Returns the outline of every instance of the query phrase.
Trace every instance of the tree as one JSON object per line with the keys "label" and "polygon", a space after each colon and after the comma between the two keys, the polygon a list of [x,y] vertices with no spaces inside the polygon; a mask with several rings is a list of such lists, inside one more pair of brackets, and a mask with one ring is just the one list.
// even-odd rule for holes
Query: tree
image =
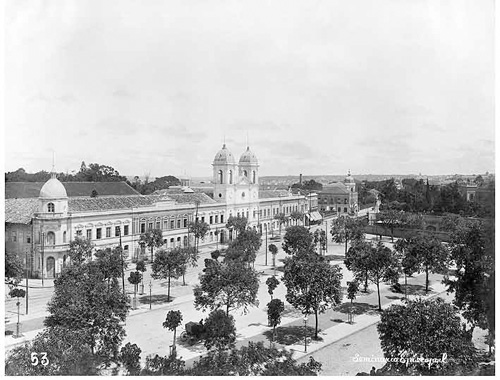
{"label": "tree", "polygon": [[272,341],[274,341],[275,336],[275,332],[276,326],[280,324],[281,322],[281,316],[284,311],[284,302],[279,299],[272,299],[267,305],[268,320],[271,327],[273,327],[273,337]]}
{"label": "tree", "polygon": [[173,351],[175,354],[176,346],[176,331],[177,327],[179,327],[183,318],[181,312],[177,310],[177,311],[170,310],[167,314],[166,319],[163,323],[163,327],[168,329],[174,332],[173,345]]}
{"label": "tree", "polygon": [[194,233],[193,234],[195,238],[195,248],[198,252],[199,240],[203,239],[210,229],[210,227],[206,222],[200,221],[189,222],[189,226],[188,228],[190,233]]}
{"label": "tree", "polygon": [[[99,356],[93,355],[90,347],[86,342],[86,335],[82,330],[65,328],[65,327],[58,326],[51,328],[46,328],[42,332],[38,333],[34,339],[26,342],[22,345],[14,348],[8,354],[5,361],[5,374],[8,376],[61,376],[98,375],[98,367],[102,360]],[[33,365],[33,353],[35,353],[39,365]],[[46,353],[45,359],[41,353]],[[47,365],[43,364],[48,360]]]}
{"label": "tree", "polygon": [[316,229],[313,235],[314,237],[314,244],[316,247],[319,243],[320,250],[320,254],[321,254],[326,251],[327,244],[327,240],[326,233],[323,229]]}
{"label": "tree", "polygon": [[222,263],[210,260],[210,264],[204,269],[204,273],[200,275],[200,285],[195,286],[194,291],[196,309],[207,310],[205,309],[215,310],[224,306],[228,315],[230,310],[235,309],[243,308],[246,314],[248,306],[258,306],[257,294],[259,286],[258,274],[251,268],[240,262],[234,261],[229,261]]}
{"label": "tree", "polygon": [[331,230],[330,232],[332,236],[334,242],[339,243],[345,243],[345,254],[347,254],[347,245],[349,241],[361,240],[364,236],[364,232],[362,226],[362,222],[356,219],[344,216],[341,216],[333,221]]}
{"label": "tree", "polygon": [[129,277],[128,279],[129,283],[133,284],[134,286],[134,303],[136,299],[137,288],[137,286],[142,280],[142,274],[138,271],[134,271],[136,272],[131,272]]}
{"label": "tree", "polygon": [[349,319],[351,324],[353,321],[353,317],[352,313],[353,301],[356,297],[357,292],[358,294],[359,288],[359,282],[356,280],[352,280],[354,281],[347,282],[347,297],[351,302],[350,314]]}
{"label": "tree", "polygon": [[274,218],[278,223],[279,227],[279,234],[281,237],[281,226],[286,223],[288,219],[286,215],[282,212],[275,215]]}
{"label": "tree", "polygon": [[163,241],[162,230],[160,229],[151,229],[147,231],[147,232],[140,235],[139,244],[143,244],[150,248],[151,254],[151,261],[153,261],[153,252],[154,248],[158,248],[162,246],[164,244]]}
{"label": "tree", "polygon": [[295,210],[291,212],[290,217],[293,221],[294,219],[296,226],[300,220],[301,221],[302,221],[304,217],[304,213],[300,211],[296,210]]}
{"label": "tree", "polygon": [[456,264],[455,279],[445,276],[445,282],[448,287],[448,292],[455,292],[454,304],[463,311],[463,315],[470,325],[469,337],[472,337],[473,330],[477,326],[488,330],[489,334],[488,343],[491,351],[495,332],[495,320],[494,316],[495,302],[495,289],[494,285],[495,267],[494,261],[495,249],[494,244],[495,240],[494,221],[483,221],[468,220],[452,234],[450,245],[450,258]]}
{"label": "tree", "polygon": [[307,254],[311,253],[315,251],[314,247],[313,236],[308,229],[302,226],[291,226],[286,229],[286,233],[283,239],[282,247],[284,251],[288,254],[292,255],[303,254]]}
{"label": "tree", "polygon": [[424,271],[426,275],[425,290],[427,294],[429,282],[428,278],[430,270],[435,273],[446,270],[446,264],[448,260],[448,253],[441,242],[436,238],[432,236],[417,235],[408,239],[407,247],[408,251],[408,255],[413,257],[417,264],[419,272]]}
{"label": "tree", "polygon": [[14,253],[6,251],[5,254],[5,283],[16,286],[20,281],[23,274],[23,266],[22,262],[18,256]]}
{"label": "tree", "polygon": [[90,240],[82,237],[76,236],[75,239],[70,242],[69,247],[68,255],[70,256],[71,262],[77,265],[81,265],[87,259],[92,257],[92,253],[94,246]]}
{"label": "tree", "polygon": [[311,358],[309,362],[305,364],[298,364],[296,360],[292,358],[292,352],[285,349],[278,349],[274,347],[265,347],[263,342],[249,342],[247,346],[236,348],[229,350],[212,350],[194,362],[192,369],[187,370],[182,374],[193,376],[304,376],[315,376],[321,371],[321,363],[318,362]]}
{"label": "tree", "polygon": [[260,248],[262,243],[261,237],[260,233],[251,229],[245,229],[247,230],[240,231],[236,239],[231,242],[226,251],[225,260],[237,260],[250,264],[248,263],[254,262],[256,258],[256,254]]}
{"label": "tree", "polygon": [[149,354],[146,358],[146,363],[144,368],[141,372],[141,375],[146,376],[171,376],[178,375],[178,376],[186,374],[185,363],[182,359],[176,357],[176,353],[170,354],[172,355],[162,357],[158,355],[153,356]]}
{"label": "tree", "polygon": [[142,274],[141,278],[141,282],[142,286],[141,293],[142,295],[143,289],[143,284],[144,276],[144,272],[148,270],[147,269],[144,261],[143,260],[139,260],[136,264],[136,271],[140,271]]}
{"label": "tree", "polygon": [[105,266],[97,260],[64,269],[59,278],[54,279],[54,294],[48,305],[49,316],[44,321],[45,326],[52,328],[66,328],[76,334],[81,334],[80,344],[87,344],[91,349],[92,354],[96,353],[102,357],[108,359],[117,357],[120,344],[125,334],[122,324],[125,320],[128,312],[127,298],[121,291],[118,280],[113,271],[104,272]]}
{"label": "tree", "polygon": [[142,351],[136,344],[131,344],[129,341],[126,345],[121,348],[120,353],[120,360],[123,364],[127,370],[129,375],[134,376],[139,375],[141,369],[140,362],[140,355]]}
{"label": "tree", "polygon": [[193,247],[187,247],[183,248],[177,247],[173,249],[175,250],[179,250],[180,251],[180,255],[184,258],[184,264],[182,269],[183,285],[186,285],[185,280],[185,274],[187,270],[188,265],[195,267],[197,266],[197,261],[199,257],[199,255],[197,249]]}
{"label": "tree", "polygon": [[155,258],[152,265],[152,277],[155,279],[168,279],[167,298],[168,302],[171,302],[170,296],[171,278],[177,279],[181,276],[184,270],[185,261],[185,257],[179,248],[177,248],[168,252],[162,249],[158,250]]}
{"label": "tree", "polygon": [[379,222],[385,227],[390,229],[391,233],[391,240],[393,243],[394,239],[394,228],[400,226],[401,224],[401,220],[404,214],[404,212],[402,211],[398,211],[391,209],[384,211],[379,214]]}
{"label": "tree", "polygon": [[285,258],[285,264],[283,281],[287,289],[286,299],[290,304],[299,309],[305,314],[310,314],[314,313],[316,319],[315,328],[315,338],[318,338],[318,314],[325,312],[328,306],[332,306],[340,303],[342,294],[341,283],[342,276],[340,267],[336,265],[332,266],[320,257],[309,257],[304,259],[292,258]]}
{"label": "tree", "polygon": [[276,245],[272,244],[271,243],[268,247],[269,250],[273,256],[273,267],[275,267],[275,262],[276,254],[278,253],[278,249]]}
{"label": "tree", "polygon": [[245,230],[247,225],[247,218],[243,217],[240,217],[230,216],[226,224],[226,228],[229,229],[234,229],[237,233],[238,234]]}
{"label": "tree", "polygon": [[388,280],[392,278],[393,271],[392,270],[396,264],[395,257],[390,248],[384,246],[382,242],[379,241],[372,251],[368,258],[368,279],[377,286],[378,301],[379,309],[381,312],[380,282]]}
{"label": "tree", "polygon": [[364,282],[364,292],[367,293],[368,283],[368,272],[370,265],[370,257],[373,250],[373,247],[371,243],[363,241],[356,241],[349,249],[346,255],[346,259],[344,261],[346,268],[354,273],[355,278],[359,280]]}
{"label": "tree", "polygon": [[[423,375],[442,375],[447,373],[446,371],[457,366],[468,366],[474,363],[476,355],[474,347],[461,327],[460,317],[450,305],[439,299],[409,301],[403,305],[393,305],[382,312],[380,322],[377,327],[379,334],[382,349],[386,358],[401,358],[406,360],[388,363],[388,366],[393,368],[402,374]],[[437,359],[433,363],[416,360],[418,358],[427,359]]]}
{"label": "tree", "polygon": [[219,350],[234,346],[234,343],[236,339],[236,333],[235,322],[233,316],[227,314],[222,310],[218,309],[211,312],[205,322],[206,338],[204,342],[205,347],[209,350],[214,348]]}
{"label": "tree", "polygon": [[409,249],[411,243],[411,239],[398,239],[394,244],[395,256],[398,261],[399,259],[399,265],[404,275],[405,279],[405,300],[407,297],[407,277],[412,275],[419,271],[419,265],[418,258],[414,256],[414,251]]}
{"label": "tree", "polygon": [[271,297],[271,301],[273,298],[273,293],[277,286],[278,286],[280,282],[275,276],[271,276],[273,277],[269,277],[266,281],[266,285],[268,286],[268,292],[270,295]]}

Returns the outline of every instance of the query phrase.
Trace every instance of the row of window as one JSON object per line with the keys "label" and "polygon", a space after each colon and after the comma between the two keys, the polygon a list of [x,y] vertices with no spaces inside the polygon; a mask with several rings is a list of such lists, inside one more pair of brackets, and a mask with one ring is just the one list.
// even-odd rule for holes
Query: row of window
{"label": "row of window", "polygon": [[[163,220],[163,226],[161,221],[151,222],[145,223],[147,222],[140,222],[140,233],[144,233],[148,230],[156,229],[169,230],[179,229],[188,227],[188,218],[182,218],[184,219],[179,219]],[[224,215],[209,215],[209,224],[218,224],[220,219],[220,223],[224,223]],[[205,222],[205,215],[197,218],[199,220],[201,219],[202,222]]]}
{"label": "row of window", "polygon": [[[96,241],[103,238],[102,231],[103,233],[103,228],[96,228],[95,237]],[[106,227],[105,230],[105,237],[108,238],[112,237],[112,227]],[[93,229],[86,229],[86,238],[90,240],[93,239]],[[121,226],[116,226],[114,232],[114,237],[119,237],[121,232]],[[129,235],[129,225],[125,225],[124,227],[123,225],[123,236],[125,236]],[[76,235],[78,236],[82,236],[83,231],[80,229],[76,231]]]}
{"label": "row of window", "polygon": [[[346,213],[348,212],[348,208],[346,207],[344,207],[344,211],[342,212]],[[329,211],[324,207],[323,208],[322,206],[321,211]],[[342,213],[341,208],[341,207],[338,207],[337,211],[340,213],[341,211]]]}
{"label": "row of window", "polygon": [[23,240],[23,233],[21,230],[18,235],[17,231],[11,231],[10,235],[9,236],[9,241],[13,242],[26,243],[31,243],[31,235],[26,234],[24,237],[25,240]]}
{"label": "row of window", "polygon": [[[326,198],[321,198],[319,199],[319,203],[328,203],[333,204],[335,203],[335,199],[333,198],[328,198],[324,197]],[[342,199],[341,198],[337,198],[337,204],[342,203]],[[346,204],[348,203],[348,199],[346,198],[345,198],[343,203]]]}
{"label": "row of window", "polygon": [[[224,184],[224,174],[222,170],[219,170],[218,173],[218,178],[219,184]],[[229,179],[228,183],[230,184],[233,184],[233,171],[231,170],[229,170],[228,177],[229,175]],[[252,171],[252,181],[251,179],[252,184],[255,184],[256,182],[256,172],[254,171]],[[242,171],[243,176],[248,178],[248,172],[245,170]]]}

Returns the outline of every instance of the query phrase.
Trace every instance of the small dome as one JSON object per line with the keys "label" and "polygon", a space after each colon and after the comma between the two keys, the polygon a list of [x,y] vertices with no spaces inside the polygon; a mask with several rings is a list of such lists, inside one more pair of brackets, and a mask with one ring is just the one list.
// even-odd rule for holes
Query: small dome
{"label": "small dome", "polygon": [[227,149],[225,143],[222,148],[216,155],[214,159],[214,164],[235,164],[235,160],[234,157],[231,152]]}
{"label": "small dome", "polygon": [[345,177],[344,182],[345,183],[350,183],[354,184],[355,183],[354,179],[351,175],[350,171],[349,170],[347,177]]}
{"label": "small dome", "polygon": [[243,154],[242,154],[239,160],[239,163],[242,164],[252,164],[257,165],[258,163],[258,161],[256,155],[251,151],[250,150],[248,146],[246,150]]}
{"label": "small dome", "polygon": [[67,198],[67,194],[66,190],[64,186],[55,176],[55,174],[53,174],[52,178],[47,181],[41,188],[39,197],[44,198]]}

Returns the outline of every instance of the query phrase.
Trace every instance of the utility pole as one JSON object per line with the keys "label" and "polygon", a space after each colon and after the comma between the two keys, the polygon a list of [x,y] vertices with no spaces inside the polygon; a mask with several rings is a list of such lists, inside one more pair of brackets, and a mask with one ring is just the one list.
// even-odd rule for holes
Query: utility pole
{"label": "utility pole", "polygon": [[265,224],[265,247],[266,251],[265,260],[265,264],[267,267],[267,261],[268,249],[267,230],[267,224]]}
{"label": "utility pole", "polygon": [[25,263],[26,281],[26,315],[28,315],[28,252],[26,249],[25,253],[25,257],[26,261]]}
{"label": "utility pole", "polygon": [[123,294],[126,295],[125,289],[124,270],[124,262],[122,246],[121,231],[121,226],[118,227],[119,231],[119,236],[120,252],[122,267],[122,280]]}
{"label": "utility pole", "polygon": [[41,270],[42,288],[44,285],[44,269],[43,271],[44,265],[44,248],[45,234],[46,233],[42,232],[41,253]]}

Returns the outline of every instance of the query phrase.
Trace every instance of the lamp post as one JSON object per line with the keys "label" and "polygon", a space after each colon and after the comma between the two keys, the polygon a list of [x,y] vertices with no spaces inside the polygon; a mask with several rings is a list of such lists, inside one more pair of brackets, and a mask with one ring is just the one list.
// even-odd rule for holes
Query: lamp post
{"label": "lamp post", "polygon": [[305,351],[307,354],[307,324],[308,318],[307,314],[306,314],[303,319],[304,323],[304,345]]}
{"label": "lamp post", "polygon": [[268,249],[267,230],[267,224],[268,223],[264,224],[265,228],[265,247],[266,251],[265,252],[265,264],[267,267],[267,259]]}
{"label": "lamp post", "polygon": [[149,296],[150,304],[150,310],[152,306],[151,307],[152,303],[152,283],[151,279],[149,283],[150,293],[150,298]]}
{"label": "lamp post", "polygon": [[122,274],[122,280],[123,294],[126,295],[125,289],[124,270],[124,263],[122,247],[121,230],[121,226],[118,226],[119,234],[120,253],[121,258]]}
{"label": "lamp post", "polygon": [[44,269],[43,271],[44,265],[44,248],[45,234],[46,233],[42,232],[41,253],[41,272],[42,288],[44,285]]}
{"label": "lamp post", "polygon": [[26,279],[26,315],[28,315],[28,252],[26,249],[25,253],[25,257],[26,261],[25,265]]}

